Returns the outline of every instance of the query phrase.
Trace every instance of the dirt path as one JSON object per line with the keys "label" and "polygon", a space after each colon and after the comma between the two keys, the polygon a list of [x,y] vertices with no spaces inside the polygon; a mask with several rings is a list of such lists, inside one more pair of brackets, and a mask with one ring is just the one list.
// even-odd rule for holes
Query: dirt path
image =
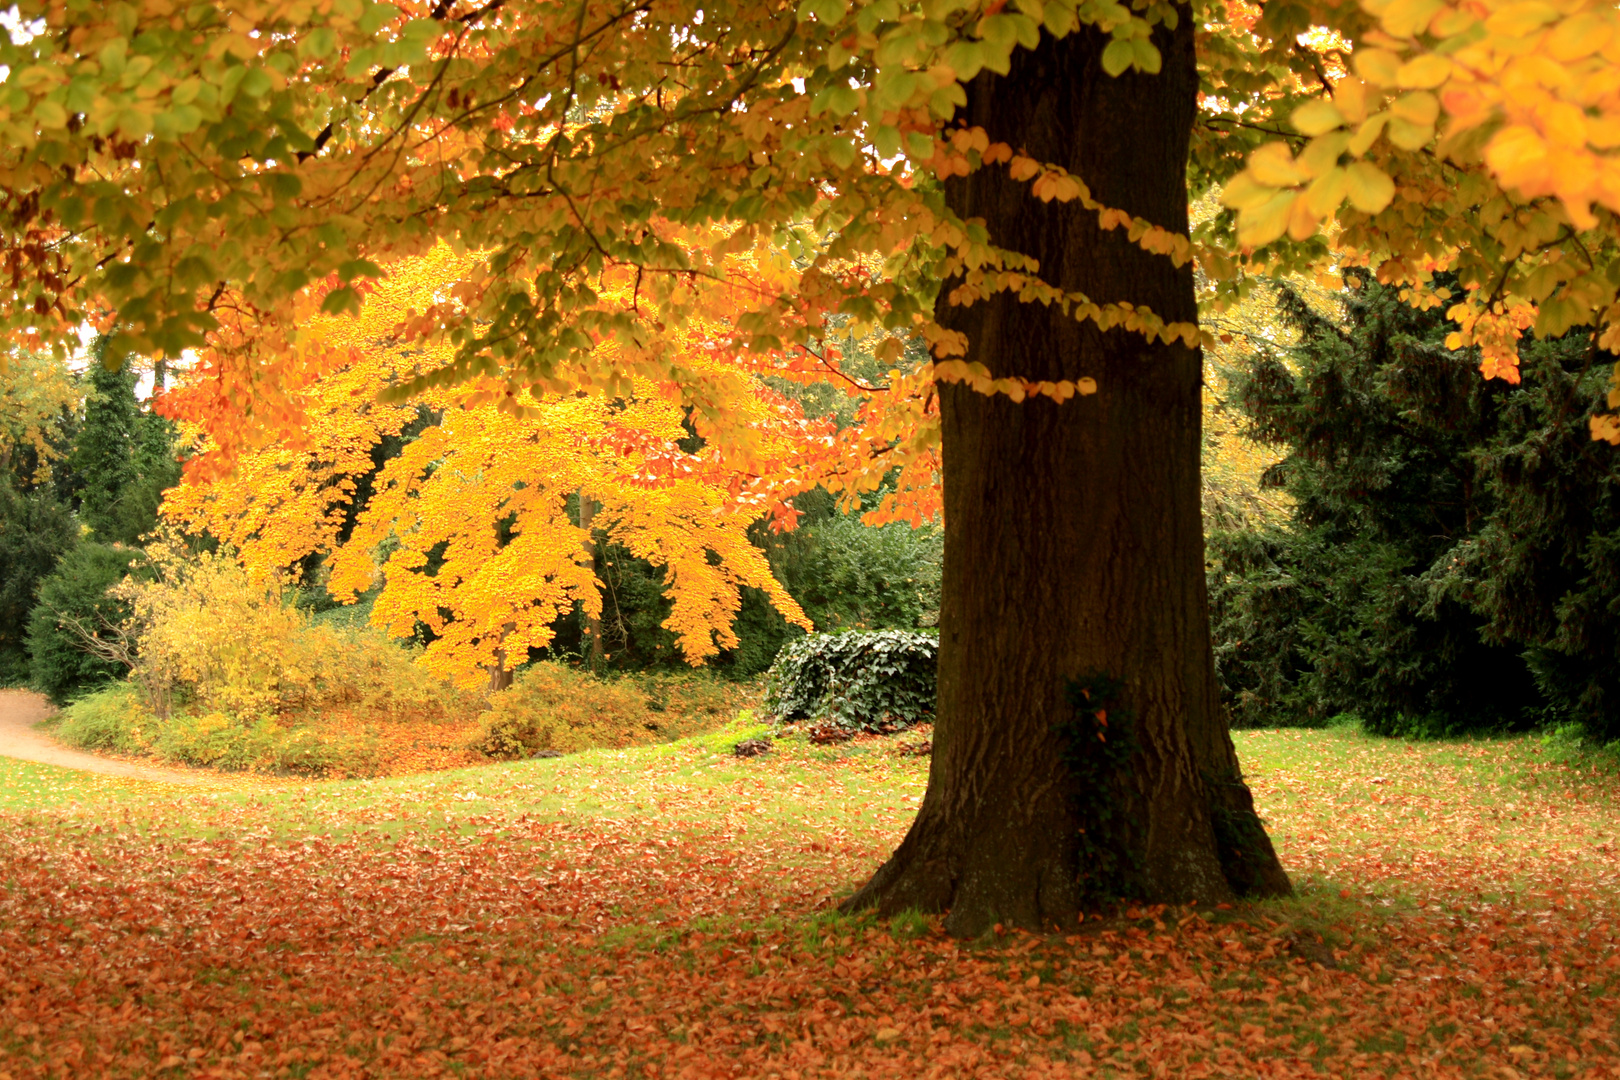
{"label": "dirt path", "polygon": [[0,690],[0,756],[97,773],[151,781],[188,784],[207,783],[215,779],[205,774],[133,764],[69,748],[32,727],[49,713],[48,701],[41,695],[25,690]]}

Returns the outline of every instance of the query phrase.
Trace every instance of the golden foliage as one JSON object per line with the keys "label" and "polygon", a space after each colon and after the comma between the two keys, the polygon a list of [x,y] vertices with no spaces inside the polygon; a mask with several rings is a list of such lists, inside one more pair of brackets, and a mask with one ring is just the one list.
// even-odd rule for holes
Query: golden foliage
{"label": "golden foliage", "polygon": [[[452,350],[442,339],[412,340],[411,329],[454,282],[476,274],[476,259],[442,246],[422,257],[400,262],[370,290],[362,316],[330,315],[313,319],[303,336],[351,359],[307,388],[303,408],[309,422],[299,437],[241,453],[233,476],[192,473],[164,504],[169,518],[227,540],[258,571],[286,570],[313,553],[330,554],[329,589],[343,600],[379,587],[372,622],[403,638],[425,625],[435,635],[422,657],[432,670],[472,685],[483,669],[552,640],[552,624],[577,603],[593,616],[601,612],[601,586],[585,553],[592,534],[578,525],[577,500],[589,499],[596,511],[593,529],[664,569],[673,610],[665,624],[694,665],[738,643],[731,627],[745,585],[760,589],[787,618],[809,624],[746,535],[748,526],[799,489],[793,469],[806,442],[830,442],[830,426],[807,422],[796,405],[769,391],[724,348],[719,315],[689,319],[658,347],[679,343],[682,385],[641,376],[617,378],[596,392],[536,393],[510,400],[501,385],[483,379],[424,391],[410,407],[378,398],[447,361]],[[372,493],[348,537],[340,536],[360,478],[374,467],[373,450],[423,417],[428,424],[375,474]],[[650,350],[621,364],[626,370],[655,370],[666,361]],[[610,295],[624,305],[641,304],[630,281],[619,281]],[[603,354],[637,351],[616,340],[601,341]],[[706,445],[682,450],[690,435],[684,420]]]}
{"label": "golden foliage", "polygon": [[18,450],[27,447],[36,452],[39,470],[43,470],[57,454],[46,436],[48,426],[66,410],[76,409],[83,396],[63,361],[47,355],[19,351],[7,356],[0,351],[0,467]]}
{"label": "golden foliage", "polygon": [[113,588],[115,595],[129,603],[133,613],[124,631],[132,646],[132,676],[155,713],[219,714],[238,726],[340,708],[395,720],[447,720],[462,706],[464,699],[411,661],[411,653],[373,632],[321,624],[291,605],[275,578],[252,574],[228,553],[189,554],[171,543],[157,542],[148,547],[151,576],[131,576]]}
{"label": "golden foliage", "polygon": [[529,757],[543,751],[570,752],[592,748],[618,749],[669,740],[711,729],[734,712],[743,692],[734,687],[727,690],[708,680],[652,675],[607,680],[558,664],[541,662],[520,673],[511,686],[493,694],[472,745],[486,755],[500,758]]}

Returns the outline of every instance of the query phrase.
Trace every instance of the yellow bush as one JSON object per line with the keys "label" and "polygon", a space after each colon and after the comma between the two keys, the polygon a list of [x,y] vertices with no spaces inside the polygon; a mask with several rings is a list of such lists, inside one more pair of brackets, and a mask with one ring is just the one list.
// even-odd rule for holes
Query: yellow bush
{"label": "yellow bush", "polygon": [[253,577],[227,554],[188,555],[171,546],[153,546],[154,578],[146,581],[129,579],[117,588],[134,610],[126,632],[131,648],[132,675],[155,715],[167,717],[177,706],[192,714],[221,714],[238,726],[329,710],[399,720],[449,720],[472,704],[464,695],[413,662],[414,654],[371,628],[341,628],[317,623],[289,603],[276,580]]}
{"label": "yellow bush", "polygon": [[722,724],[736,711],[748,691],[703,675],[662,676],[658,675],[605,679],[556,663],[538,663],[519,674],[511,686],[492,695],[480,730],[471,745],[480,752],[498,758],[528,757],[543,751],[571,752],[591,748],[618,748],[669,740]]}

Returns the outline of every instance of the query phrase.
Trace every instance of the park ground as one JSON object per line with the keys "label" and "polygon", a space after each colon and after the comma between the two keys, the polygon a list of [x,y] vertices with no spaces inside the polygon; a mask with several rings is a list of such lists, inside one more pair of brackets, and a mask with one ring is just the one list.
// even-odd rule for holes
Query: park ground
{"label": "park ground", "polygon": [[0,758],[0,1080],[46,1077],[740,1077],[1445,1077],[1620,1076],[1620,782],[1561,759],[1535,739],[1419,744],[1373,739],[1352,730],[1245,732],[1236,737],[1261,809],[1299,891],[1295,899],[1219,909],[1144,908],[1042,937],[1008,932],[970,943],[946,938],[930,918],[844,918],[832,909],[900,839],[925,788],[926,762],[890,738],[829,747],[783,738],[771,754],[739,760],[730,747],[753,732],[743,724],[668,745],[382,780],[299,783],[211,777],[184,786]]}

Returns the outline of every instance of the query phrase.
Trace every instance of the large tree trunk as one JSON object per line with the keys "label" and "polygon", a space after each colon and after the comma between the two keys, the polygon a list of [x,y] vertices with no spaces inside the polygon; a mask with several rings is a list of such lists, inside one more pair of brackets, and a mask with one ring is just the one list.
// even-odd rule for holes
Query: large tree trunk
{"label": "large tree trunk", "polygon": [[[957,386],[942,386],[945,546],[937,722],[928,791],[916,821],[899,849],[847,906],[853,909],[948,911],[947,928],[974,936],[997,922],[1031,928],[1073,923],[1083,911],[1121,896],[1177,903],[1289,892],[1289,883],[1253,810],[1216,693],[1209,630],[1200,503],[1201,354],[1190,347],[1158,345],[1124,329],[1103,333],[1054,309],[1004,294],[965,308],[948,305],[946,286],[936,315],[967,335],[970,355],[997,375],[1040,380],[1095,378],[1100,391],[1059,405],[1044,397],[1020,403]],[[1015,53],[1009,75],[980,74],[959,117],[1040,161],[1060,164],[1087,183],[1096,199],[1182,233],[1188,228],[1185,170],[1197,85],[1190,12],[1183,6],[1178,30],[1157,32],[1163,73],[1108,77],[1098,62],[1108,36],[1086,31]],[[1100,302],[1130,301],[1174,322],[1197,318],[1191,269],[1137,248],[1121,230],[1105,231],[1080,203],[1040,203],[1001,166],[948,182],[947,203],[965,219],[983,218],[994,243],[1038,258],[1042,279]],[[1098,735],[1135,750],[1118,763]],[[1085,709],[1075,708],[1077,679],[1093,693]],[[1097,676],[1120,681],[1118,692],[1105,689]]]}

